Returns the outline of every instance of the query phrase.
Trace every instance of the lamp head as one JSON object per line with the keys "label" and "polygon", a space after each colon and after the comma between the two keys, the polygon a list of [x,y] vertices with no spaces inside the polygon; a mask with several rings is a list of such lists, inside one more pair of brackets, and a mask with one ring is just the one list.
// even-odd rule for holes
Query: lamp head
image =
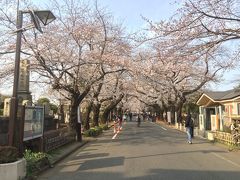
{"label": "lamp head", "polygon": [[43,32],[40,25],[39,20],[43,23],[44,26],[48,25],[50,23],[56,19],[56,18],[51,11],[47,10],[41,10],[39,11],[32,11],[30,12],[32,19],[33,22],[36,29],[42,33],[43,33]]}
{"label": "lamp head", "polygon": [[34,11],[34,13],[43,24],[45,26],[47,25],[56,19],[56,18],[50,10],[41,10],[39,11]]}

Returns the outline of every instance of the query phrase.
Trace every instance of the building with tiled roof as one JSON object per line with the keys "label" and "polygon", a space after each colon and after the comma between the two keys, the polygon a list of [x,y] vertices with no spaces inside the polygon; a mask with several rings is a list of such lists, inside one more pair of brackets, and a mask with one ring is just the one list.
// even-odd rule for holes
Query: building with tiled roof
{"label": "building with tiled roof", "polygon": [[199,107],[199,124],[200,130],[209,130],[213,131],[218,130],[224,131],[224,126],[226,127],[230,126],[231,123],[233,119],[240,120],[240,89],[232,89],[234,90],[222,91],[211,91],[203,93],[200,97],[197,102],[197,104]]}

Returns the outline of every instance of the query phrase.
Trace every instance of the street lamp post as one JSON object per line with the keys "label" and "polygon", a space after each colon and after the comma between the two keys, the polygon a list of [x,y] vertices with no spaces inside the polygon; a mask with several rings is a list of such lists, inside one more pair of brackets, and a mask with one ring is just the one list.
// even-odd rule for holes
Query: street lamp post
{"label": "street lamp post", "polygon": [[[18,10],[17,15],[17,26],[16,24],[17,29],[16,33],[17,33],[16,45],[15,64],[14,73],[14,77],[13,92],[11,100],[10,117],[9,123],[8,134],[8,142],[9,146],[14,146],[19,148],[19,143],[16,143],[20,140],[17,140],[19,135],[19,130],[16,125],[18,124],[17,118],[18,106],[18,94],[19,74],[21,49],[21,45],[22,33],[24,30],[22,27],[23,18],[23,14],[28,12],[31,16],[35,28],[42,32],[41,28],[39,24],[39,20],[45,25],[49,24],[50,23],[54,20],[56,19],[52,12],[48,10],[44,11],[24,11]],[[21,138],[20,141],[22,141]]]}
{"label": "street lamp post", "polygon": [[10,116],[9,125],[9,131],[8,142],[10,146],[13,146],[14,136],[15,127],[17,122],[17,114],[18,102],[17,95],[18,89],[19,75],[20,59],[21,45],[22,31],[19,29],[22,29],[23,14],[22,11],[18,11],[17,20],[17,34],[16,47],[15,60],[14,77],[13,92],[11,100]]}

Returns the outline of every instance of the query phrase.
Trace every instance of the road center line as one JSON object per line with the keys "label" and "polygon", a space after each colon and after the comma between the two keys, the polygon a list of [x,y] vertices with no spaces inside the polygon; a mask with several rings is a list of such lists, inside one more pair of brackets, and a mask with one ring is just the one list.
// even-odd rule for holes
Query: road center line
{"label": "road center line", "polygon": [[225,158],[220,155],[217,154],[213,152],[212,154],[221,159],[224,160],[229,163],[239,168],[240,168],[240,165],[230,160]]}

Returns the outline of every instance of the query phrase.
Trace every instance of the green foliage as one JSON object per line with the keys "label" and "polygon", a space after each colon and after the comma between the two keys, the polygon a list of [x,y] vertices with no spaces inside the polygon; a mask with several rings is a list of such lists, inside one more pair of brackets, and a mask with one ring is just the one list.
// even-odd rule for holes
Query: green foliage
{"label": "green foliage", "polygon": [[4,102],[0,102],[0,109],[4,109]]}
{"label": "green foliage", "polygon": [[91,128],[88,130],[84,132],[84,135],[88,137],[95,137],[101,134],[103,130],[102,127],[98,126],[97,126],[93,128]]}
{"label": "green foliage", "polygon": [[223,132],[231,133],[231,130],[229,126],[223,125]]}
{"label": "green foliage", "polygon": [[4,115],[3,114],[3,109],[0,109],[0,116]]}
{"label": "green foliage", "polygon": [[100,135],[103,131],[103,130],[101,126],[97,126],[96,125],[95,130],[99,132]]}
{"label": "green foliage", "polygon": [[43,167],[47,165],[50,165],[49,160],[50,156],[48,154],[40,152],[33,152],[30,150],[25,150],[24,155],[25,160],[26,158],[27,164],[27,176],[31,176],[32,175]]}
{"label": "green foliage", "polygon": [[52,103],[50,103],[50,109],[53,110],[54,115],[56,112],[57,114],[58,108],[58,106]]}
{"label": "green foliage", "polygon": [[18,157],[18,152],[17,148],[10,146],[0,146],[0,164],[5,163],[9,163],[17,161]]}
{"label": "green foliage", "polygon": [[49,102],[51,101],[47,98],[39,98],[37,101],[38,104],[42,106],[46,105],[44,104],[49,104],[51,111],[52,109],[54,114],[57,113],[58,107],[58,106],[52,103]]}
{"label": "green foliage", "polygon": [[187,113],[188,111],[189,109],[191,113],[199,113],[199,106],[198,106],[194,103],[192,102],[188,102],[190,103],[186,103],[184,104],[182,112]]}
{"label": "green foliage", "polygon": [[45,103],[48,103],[49,105],[50,101],[48,98],[39,98],[37,101],[38,104],[43,106]]}
{"label": "green foliage", "polygon": [[103,130],[108,130],[109,128],[107,124],[104,124],[100,126],[102,129]]}

